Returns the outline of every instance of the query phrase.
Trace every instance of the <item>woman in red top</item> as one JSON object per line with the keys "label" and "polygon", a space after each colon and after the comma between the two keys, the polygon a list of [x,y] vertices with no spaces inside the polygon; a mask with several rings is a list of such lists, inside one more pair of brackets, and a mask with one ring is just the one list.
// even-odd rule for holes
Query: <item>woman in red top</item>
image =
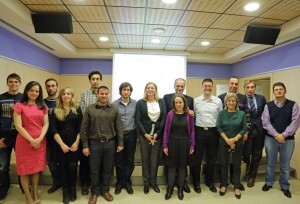
{"label": "woman in red top", "polygon": [[[49,123],[48,120],[48,108],[44,103],[42,89],[41,85],[35,81],[31,81],[25,87],[23,96],[20,102],[13,107],[14,113],[13,115],[14,121],[18,134],[16,141],[16,156],[17,174],[20,175],[21,184],[24,190],[26,202],[28,204],[36,204],[41,203],[38,196],[38,184],[40,172],[44,170],[46,166],[46,142],[44,138],[48,128]],[[31,181],[32,188],[32,197],[29,187]]]}

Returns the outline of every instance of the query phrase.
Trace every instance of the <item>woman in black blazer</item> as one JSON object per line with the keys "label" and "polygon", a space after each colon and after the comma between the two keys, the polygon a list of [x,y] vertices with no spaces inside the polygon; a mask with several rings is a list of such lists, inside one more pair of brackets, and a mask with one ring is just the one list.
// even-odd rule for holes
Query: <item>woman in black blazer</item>
{"label": "woman in black blazer", "polygon": [[157,86],[154,82],[150,82],[146,84],[144,92],[144,97],[138,101],[136,108],[136,123],[139,129],[140,148],[142,160],[142,172],[144,184],[144,192],[146,195],[149,191],[149,187],[151,186],[155,192],[159,193],[160,191],[156,183],[157,174],[159,157],[161,149],[163,129],[165,121],[166,115],[166,110],[165,103],[163,99],[159,98],[157,91]]}

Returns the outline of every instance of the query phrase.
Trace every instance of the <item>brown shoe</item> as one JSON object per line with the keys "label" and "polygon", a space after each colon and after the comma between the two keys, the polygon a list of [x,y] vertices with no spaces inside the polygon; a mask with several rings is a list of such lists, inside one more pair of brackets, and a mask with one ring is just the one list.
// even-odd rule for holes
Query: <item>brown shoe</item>
{"label": "brown shoe", "polygon": [[88,204],[96,204],[97,202],[98,195],[91,195],[90,199],[89,200]]}
{"label": "brown shoe", "polygon": [[82,185],[81,188],[81,194],[84,196],[89,194],[89,186],[87,185]]}
{"label": "brown shoe", "polygon": [[110,202],[111,200],[112,202],[114,198],[113,197],[109,192],[106,192],[101,195],[106,199],[106,200]]}
{"label": "brown shoe", "polygon": [[252,187],[255,185],[255,179],[250,178],[247,183],[247,187],[251,188]]}

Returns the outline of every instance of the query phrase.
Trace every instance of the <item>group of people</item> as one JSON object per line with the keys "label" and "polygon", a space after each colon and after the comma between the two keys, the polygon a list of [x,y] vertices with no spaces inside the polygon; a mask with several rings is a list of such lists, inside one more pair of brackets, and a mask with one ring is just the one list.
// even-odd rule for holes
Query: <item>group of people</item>
{"label": "group of people", "polygon": [[241,199],[241,191],[246,190],[240,182],[242,161],[246,163],[246,171],[247,187],[253,188],[264,145],[267,157],[266,179],[261,191],[269,191],[275,182],[275,165],[279,151],[281,168],[279,184],[284,195],[290,198],[289,183],[290,160],[295,146],[294,136],[300,124],[299,109],[297,103],[285,98],[286,88],[280,81],[273,85],[274,100],[267,103],[265,97],[255,93],[256,85],[254,81],[245,81],[245,94],[238,94],[239,77],[231,76],[228,85],[228,92],[217,97],[212,95],[214,80],[207,78],[202,81],[202,95],[194,99],[184,94],[186,81],[180,77],[174,81],[174,92],[159,98],[157,85],[152,82],[146,84],[143,98],[137,101],[130,97],[134,87],[128,82],[122,83],[119,88],[120,98],[113,102],[109,100],[109,87],[101,85],[102,75],[99,71],[92,71],[88,76],[91,87],[81,93],[79,107],[76,103],[73,90],[67,86],[58,92],[58,83],[56,79],[50,78],[45,81],[45,86],[48,96],[43,100],[43,89],[37,81],[31,81],[26,85],[23,94],[19,93],[21,77],[14,72],[7,77],[8,91],[0,95],[0,202],[5,199],[10,186],[9,173],[10,160],[12,149],[16,151],[16,163],[19,180],[27,204],[41,203],[38,193],[39,176],[48,164],[54,184],[48,191],[49,195],[62,187],[63,203],[73,202],[77,199],[76,190],[78,162],[82,196],[91,193],[88,204],[96,204],[100,194],[109,202],[115,198],[109,193],[114,164],[116,168],[116,178],[115,195],[120,194],[123,188],[129,194],[133,194],[131,178],[134,168],[134,159],[137,141],[139,141],[142,162],[143,192],[148,195],[150,188],[159,193],[161,192],[157,183],[157,175],[162,153],[165,167],[167,185],[166,200],[170,199],[173,193],[174,186],[178,186],[178,198],[182,200],[185,192],[191,192],[187,180],[187,169],[190,165],[193,181],[193,188],[196,193],[201,193],[200,180],[202,162],[206,154],[206,162],[204,170],[205,183],[211,192],[217,193],[214,175],[216,161],[220,163],[220,184],[219,195],[224,196],[230,182],[234,187],[234,194],[237,199]]}

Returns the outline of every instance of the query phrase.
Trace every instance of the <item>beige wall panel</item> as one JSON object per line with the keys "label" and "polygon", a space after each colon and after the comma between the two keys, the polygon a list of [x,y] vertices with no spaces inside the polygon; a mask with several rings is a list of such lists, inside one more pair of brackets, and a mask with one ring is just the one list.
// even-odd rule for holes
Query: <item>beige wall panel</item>
{"label": "beige wall panel", "polygon": [[[74,91],[75,97],[77,102],[79,103],[80,101],[80,95],[82,91],[91,87],[90,83],[88,79],[88,75],[60,75],[60,80],[59,89],[60,89],[67,86],[73,89]],[[103,75],[103,78],[101,84],[107,86],[111,91],[112,89],[112,76],[110,75]]]}
{"label": "beige wall panel", "polygon": [[[42,96],[46,97],[47,96],[46,91],[44,87],[44,83],[47,78],[54,78],[58,80],[59,82],[59,75],[57,74],[51,73],[47,71],[31,66],[14,61],[6,59],[4,59],[6,62],[6,70],[3,76],[2,75],[2,66],[1,69],[1,79],[4,78],[2,82],[3,85],[1,87],[1,93],[7,91],[6,80],[7,75],[14,72],[21,76],[22,83],[20,87],[20,92],[24,93],[23,92],[24,88],[29,81],[37,81],[42,84],[44,95]],[[3,61],[0,57],[0,61]]]}
{"label": "beige wall panel", "polygon": [[[194,98],[195,98],[201,95],[202,93],[202,82],[204,78],[188,78],[187,81],[186,90],[186,94]],[[213,91],[213,95],[216,95],[216,85],[219,84],[227,84],[228,82],[228,80],[226,79],[213,79],[214,84]]]}
{"label": "beige wall panel", "polygon": [[7,60],[5,58],[1,58],[0,56],[0,83],[1,81],[0,89],[0,93],[2,93],[6,91],[7,89],[6,85],[7,69]]}

